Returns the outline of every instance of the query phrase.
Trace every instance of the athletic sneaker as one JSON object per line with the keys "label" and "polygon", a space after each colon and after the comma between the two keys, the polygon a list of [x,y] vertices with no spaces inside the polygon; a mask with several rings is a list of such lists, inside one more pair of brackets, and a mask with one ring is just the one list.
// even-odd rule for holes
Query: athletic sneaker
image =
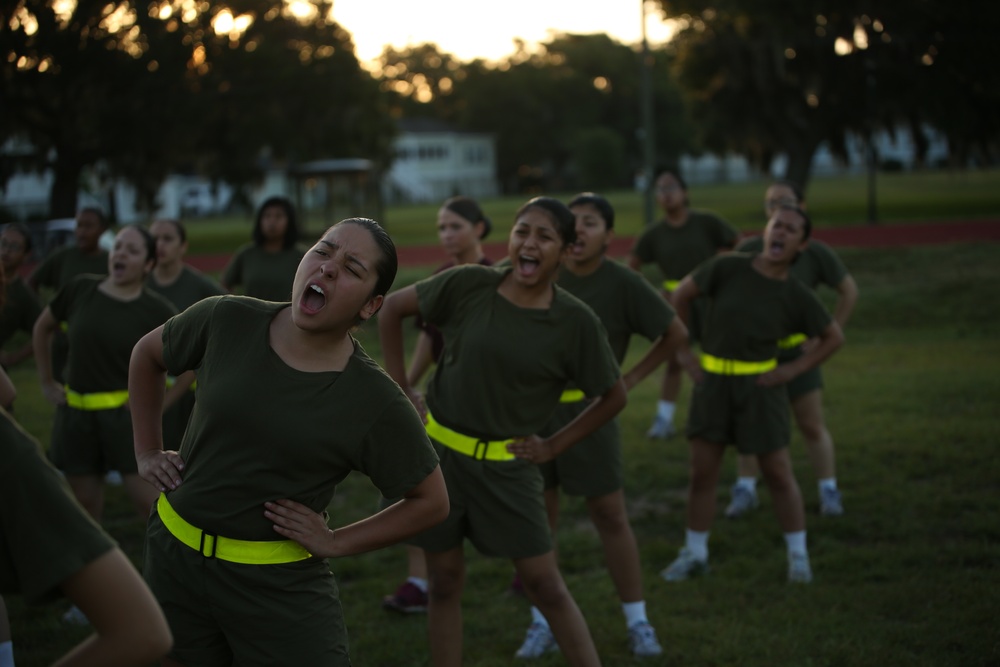
{"label": "athletic sneaker", "polygon": [[116,470],[111,470],[106,472],[105,478],[105,482],[110,485],[115,486],[120,486],[123,484],[123,480],[122,476],[120,472]]}
{"label": "athletic sneaker", "polygon": [[676,435],[677,431],[672,421],[663,418],[657,415],[647,433],[647,438],[652,439],[668,439]]}
{"label": "athletic sneaker", "polygon": [[694,555],[686,546],[679,550],[679,556],[665,569],[661,573],[661,577],[667,581],[681,581],[708,572],[709,568],[707,561],[696,559]]}
{"label": "athletic sneaker", "polygon": [[74,605],[69,608],[69,610],[63,614],[62,618],[63,622],[71,625],[82,626],[88,625],[90,624],[89,620],[83,612],[75,605]]}
{"label": "athletic sneaker", "polygon": [[645,621],[639,621],[631,626],[628,631],[630,648],[633,654],[638,657],[645,657],[662,655],[662,648],[657,639],[655,631],[651,625]]}
{"label": "athletic sneaker", "polygon": [[756,490],[736,484],[731,489],[731,501],[725,511],[725,517],[732,519],[737,518],[758,507],[758,499]]}
{"label": "athletic sneaker", "polygon": [[558,651],[558,645],[549,627],[540,623],[532,623],[527,630],[525,639],[522,645],[515,653],[515,658],[523,658],[530,659],[542,657],[546,653]]}
{"label": "athletic sneaker", "polygon": [[812,580],[812,573],[808,555],[804,553],[793,553],[789,554],[788,567],[788,581],[791,583],[810,583]]}
{"label": "athletic sneaker", "polygon": [[844,512],[840,491],[835,488],[821,488],[820,493],[820,514],[826,516],[841,516]]}
{"label": "athletic sneaker", "polygon": [[385,596],[382,603],[384,608],[406,614],[423,613],[427,612],[428,598],[427,593],[423,591],[410,581],[404,581],[392,595]]}

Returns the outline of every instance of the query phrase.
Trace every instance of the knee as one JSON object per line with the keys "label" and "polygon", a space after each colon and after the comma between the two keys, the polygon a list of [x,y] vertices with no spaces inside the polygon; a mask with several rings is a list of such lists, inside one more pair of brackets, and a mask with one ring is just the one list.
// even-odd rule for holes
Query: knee
{"label": "knee", "polygon": [[445,569],[432,570],[428,574],[428,596],[438,601],[447,601],[455,598],[460,597],[464,584],[464,571],[460,569],[449,568]]}
{"label": "knee", "polygon": [[798,425],[801,432],[806,441],[811,443],[819,441],[824,438],[826,430],[822,419],[816,418],[806,418],[798,421]]}
{"label": "knee", "polygon": [[628,518],[624,506],[620,504],[608,504],[604,503],[600,504],[591,504],[589,515],[594,525],[600,534],[605,535],[613,535],[620,534],[630,529]]}
{"label": "knee", "polygon": [[550,608],[560,606],[570,599],[570,595],[561,576],[557,573],[531,577],[521,577],[527,597],[539,608]]}

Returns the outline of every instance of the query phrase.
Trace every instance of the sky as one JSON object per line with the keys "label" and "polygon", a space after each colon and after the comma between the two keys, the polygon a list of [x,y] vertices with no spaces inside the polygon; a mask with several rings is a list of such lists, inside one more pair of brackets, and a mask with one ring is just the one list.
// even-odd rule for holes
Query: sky
{"label": "sky", "polygon": [[[514,39],[520,37],[530,45],[549,40],[551,32],[590,33],[604,32],[627,45],[641,41],[642,21],[642,0],[334,0],[333,18],[352,34],[359,60],[364,62],[376,59],[387,43],[397,48],[429,42],[436,43],[441,50],[466,61],[479,57],[495,61],[513,53],[515,49]],[[663,43],[671,33],[650,2],[647,8],[647,39],[653,44]]]}

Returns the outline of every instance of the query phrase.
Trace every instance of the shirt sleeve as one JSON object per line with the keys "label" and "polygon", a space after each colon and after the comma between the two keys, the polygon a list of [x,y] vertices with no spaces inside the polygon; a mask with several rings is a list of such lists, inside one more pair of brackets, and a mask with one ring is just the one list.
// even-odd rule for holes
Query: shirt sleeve
{"label": "shirt sleeve", "polygon": [[800,321],[800,326],[796,328],[796,332],[800,331],[811,337],[819,336],[832,321],[832,316],[813,291],[800,282],[796,281],[796,296]]}
{"label": "shirt sleeve", "polygon": [[628,310],[627,317],[630,330],[652,341],[660,337],[669,327],[676,315],[675,310],[648,282],[635,275],[636,280],[630,280],[628,299]]}
{"label": "shirt sleeve", "polygon": [[244,262],[247,248],[245,246],[237,250],[224,270],[221,281],[230,288],[232,288],[243,283]]}
{"label": "shirt sleeve", "polygon": [[732,248],[735,244],[739,235],[738,231],[731,225],[727,222],[716,216],[712,216],[715,233],[715,237],[716,247],[720,249],[727,248]]}
{"label": "shirt sleeve", "polygon": [[643,263],[649,263],[653,261],[651,234],[652,228],[648,228],[641,233],[632,250],[632,254],[636,257]]}
{"label": "shirt sleeve", "polygon": [[461,310],[460,305],[463,296],[484,287],[484,277],[492,275],[493,269],[477,265],[463,265],[442,272],[417,282],[415,286],[417,291],[419,314],[425,323],[440,327]]}
{"label": "shirt sleeve", "polygon": [[820,281],[833,289],[837,289],[840,284],[848,274],[848,270],[839,257],[830,247],[822,243],[814,242],[814,247],[816,255],[819,260],[820,272]]}
{"label": "shirt sleeve", "polygon": [[438,465],[438,456],[429,440],[423,423],[410,402],[402,393],[398,394],[389,402],[364,439],[361,470],[387,499],[400,497],[423,481]]}
{"label": "shirt sleeve", "polygon": [[162,335],[164,360],[169,374],[177,376],[188,370],[200,368],[208,344],[213,316],[217,307],[227,297],[215,296],[197,302],[181,313],[170,318],[165,324]]}
{"label": "shirt sleeve", "polygon": [[56,293],[49,305],[51,311],[57,322],[64,322],[68,317],[70,308],[74,300],[82,277],[77,276]]}
{"label": "shirt sleeve", "polygon": [[576,324],[576,344],[572,361],[573,365],[570,375],[574,386],[580,388],[587,397],[601,396],[610,389],[620,376],[620,369],[609,344],[605,329],[595,314],[589,308],[582,312]]}

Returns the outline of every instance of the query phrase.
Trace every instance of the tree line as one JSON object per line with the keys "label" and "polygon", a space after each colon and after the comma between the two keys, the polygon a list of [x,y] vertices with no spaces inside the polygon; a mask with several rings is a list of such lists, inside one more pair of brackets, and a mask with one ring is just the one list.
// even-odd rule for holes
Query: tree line
{"label": "tree line", "polygon": [[[152,211],[159,186],[169,172],[196,173],[240,187],[257,181],[269,165],[332,157],[367,157],[383,170],[389,167],[398,118],[435,118],[462,130],[492,133],[497,139],[499,176],[504,190],[606,188],[629,185],[643,166],[640,54],[636,45],[623,44],[603,34],[558,34],[531,51],[523,43],[501,62],[461,61],[430,43],[382,53],[374,73],[357,61],[348,29],[332,19],[332,2],[286,3],[281,0],[232,0],[224,5],[183,0],[151,2],[69,3],[46,0],[0,1],[0,69],[0,184],[18,170],[49,168],[56,177],[49,203],[52,216],[72,215],[83,174],[127,181],[136,187],[141,203]],[[656,162],[665,166],[684,153],[735,151],[765,169],[778,154],[788,155],[788,177],[807,184],[812,155],[823,141],[844,155],[848,136],[910,127],[919,153],[927,148],[922,128],[929,124],[947,136],[954,164],[992,164],[997,156],[999,86],[988,29],[998,24],[1000,5],[969,0],[846,0],[791,3],[775,0],[649,0],[679,28],[673,40],[653,50],[650,59]]]}

